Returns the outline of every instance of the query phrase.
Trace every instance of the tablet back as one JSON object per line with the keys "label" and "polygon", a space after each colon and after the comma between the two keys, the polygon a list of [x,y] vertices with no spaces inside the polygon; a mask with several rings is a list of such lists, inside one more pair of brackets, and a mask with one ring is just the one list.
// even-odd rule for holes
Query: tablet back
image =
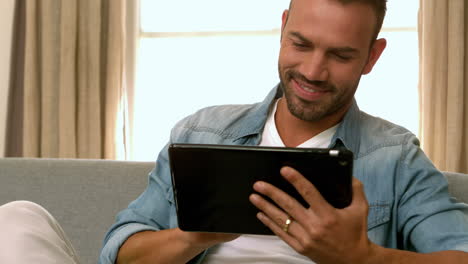
{"label": "tablet back", "polygon": [[271,230],[264,226],[256,217],[258,209],[249,202],[249,195],[253,193],[253,184],[257,181],[262,180],[271,183],[292,196],[308,208],[307,204],[292,186],[279,173],[282,166],[290,166],[296,169],[314,184],[329,203],[338,208],[343,208],[349,205],[352,197],[351,186],[352,163],[353,159],[351,151],[343,149],[315,149],[260,147],[254,146],[198,145],[194,144],[174,144],[169,147],[169,155],[179,228],[185,231],[218,232],[223,233],[258,234],[272,234]]}

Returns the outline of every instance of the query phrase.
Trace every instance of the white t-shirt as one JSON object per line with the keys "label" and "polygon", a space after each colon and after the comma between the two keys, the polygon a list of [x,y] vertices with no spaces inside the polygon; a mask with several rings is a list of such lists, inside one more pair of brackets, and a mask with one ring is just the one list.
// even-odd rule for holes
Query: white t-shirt
{"label": "white t-shirt", "polygon": [[[298,253],[294,250],[282,240],[276,236],[272,235],[243,235],[232,241],[220,244],[210,248],[203,263],[214,264],[232,264],[253,263],[260,264],[262,263],[269,264],[282,263],[309,264],[314,263],[308,258]],[[274,107],[270,113],[263,132],[260,146],[266,146],[283,147],[285,146],[280,137],[275,122],[275,115],[278,101],[276,101]],[[324,148],[328,147],[335,132],[338,125],[337,125],[319,134],[299,145],[298,147],[309,148]]]}

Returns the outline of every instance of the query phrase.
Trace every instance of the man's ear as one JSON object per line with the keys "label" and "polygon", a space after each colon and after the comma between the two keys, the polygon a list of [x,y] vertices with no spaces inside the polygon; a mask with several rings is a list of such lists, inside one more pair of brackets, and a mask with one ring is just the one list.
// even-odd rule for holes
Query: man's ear
{"label": "man's ear", "polygon": [[283,11],[282,16],[282,30],[283,30],[286,24],[288,17],[289,9],[288,11],[287,9]]}
{"label": "man's ear", "polygon": [[379,39],[375,40],[372,46],[370,51],[369,56],[367,63],[364,68],[362,74],[367,74],[371,72],[375,64],[378,60],[383,52],[387,44],[386,39],[382,38],[383,39]]}
{"label": "man's ear", "polygon": [[281,33],[281,35],[286,25],[288,18],[288,16],[289,10],[284,10],[282,16],[282,20]]}

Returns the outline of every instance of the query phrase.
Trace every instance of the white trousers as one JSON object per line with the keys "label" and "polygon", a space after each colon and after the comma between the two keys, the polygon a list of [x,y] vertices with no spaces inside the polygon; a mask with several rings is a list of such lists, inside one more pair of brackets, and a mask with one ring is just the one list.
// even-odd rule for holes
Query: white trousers
{"label": "white trousers", "polygon": [[53,216],[42,207],[34,203],[25,201],[16,201],[0,206],[0,263],[9,264],[29,264],[33,263],[38,264],[50,264],[54,263],[67,264],[79,264],[78,258],[69,240],[60,226]]}

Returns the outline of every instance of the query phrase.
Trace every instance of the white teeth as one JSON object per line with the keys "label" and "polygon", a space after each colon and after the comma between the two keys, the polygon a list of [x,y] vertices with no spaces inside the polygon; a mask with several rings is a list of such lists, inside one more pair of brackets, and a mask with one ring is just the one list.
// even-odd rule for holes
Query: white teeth
{"label": "white teeth", "polygon": [[312,89],[311,89],[307,87],[301,85],[301,88],[307,91],[313,93],[317,91]]}

